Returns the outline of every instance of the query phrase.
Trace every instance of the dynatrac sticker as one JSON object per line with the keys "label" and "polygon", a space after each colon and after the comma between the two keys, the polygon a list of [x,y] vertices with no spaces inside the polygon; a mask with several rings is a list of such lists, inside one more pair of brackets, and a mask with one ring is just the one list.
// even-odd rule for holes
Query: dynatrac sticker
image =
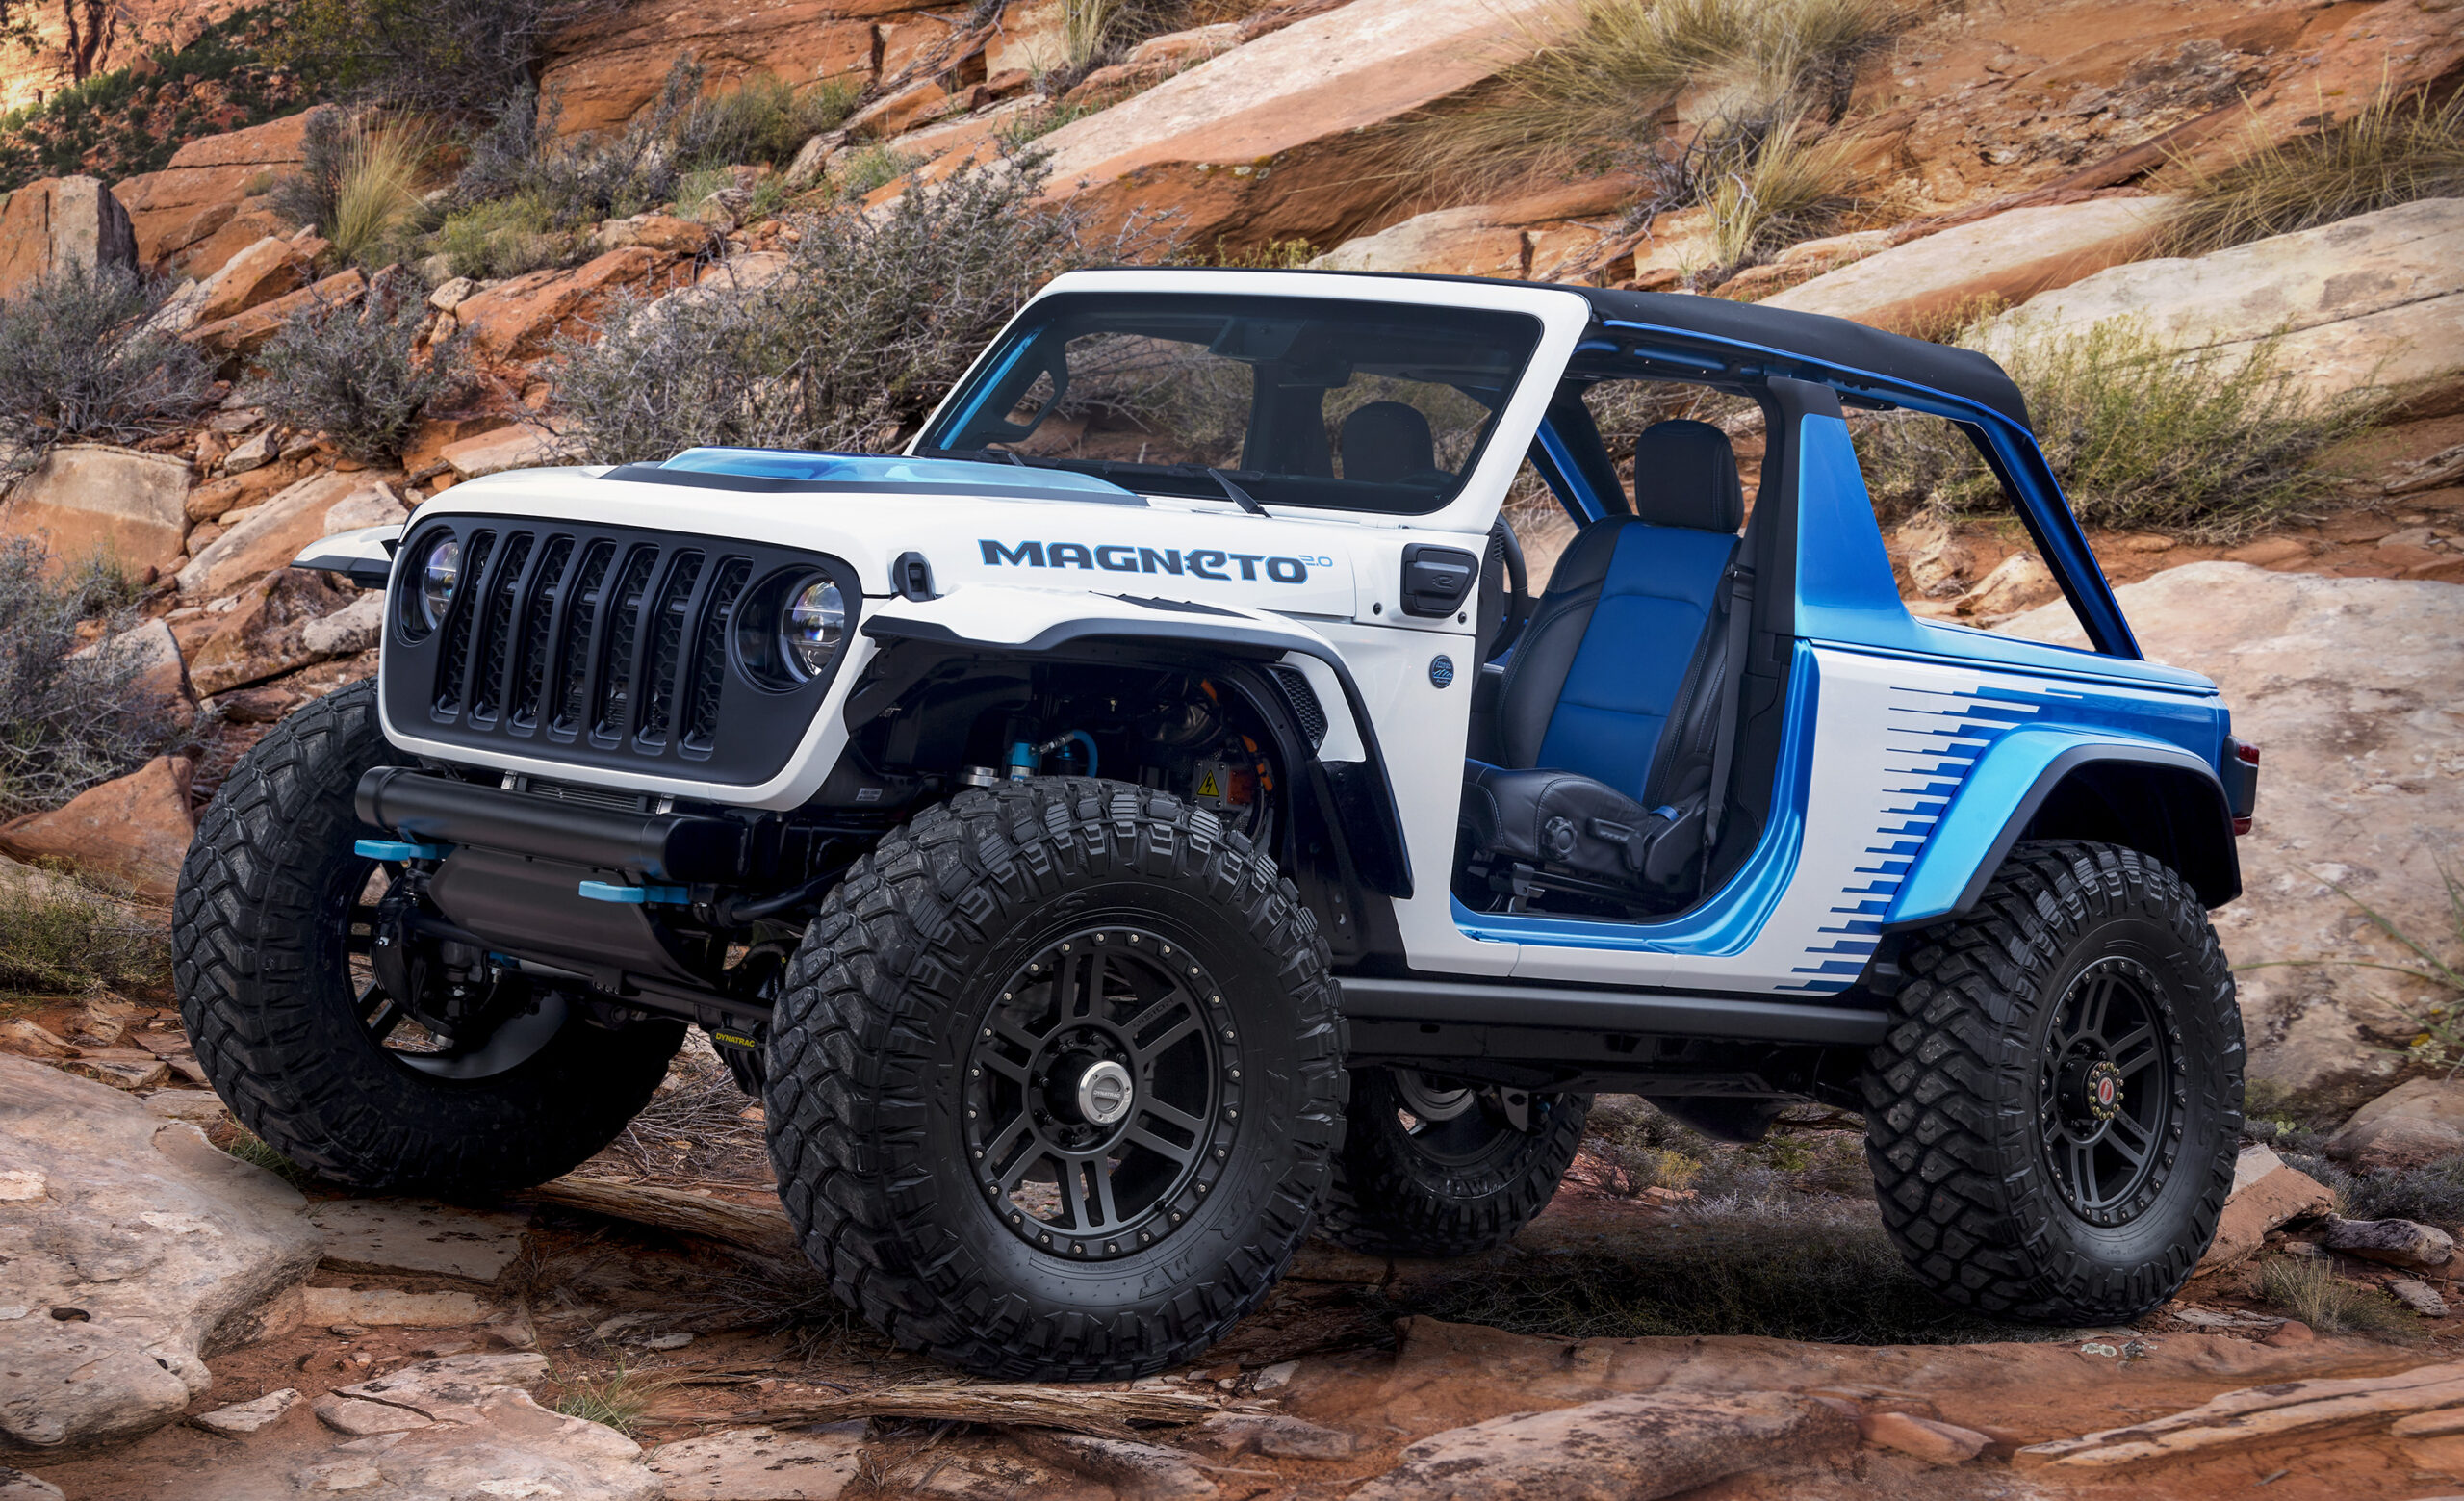
{"label": "dynatrac sticker", "polygon": [[1291,585],[1306,582],[1309,567],[1332,567],[1331,557],[1249,555],[1212,549],[1174,550],[1118,544],[1091,545],[1075,542],[1022,541],[1014,544],[980,538],[981,555],[986,565],[1175,575],[1223,582],[1267,580]]}

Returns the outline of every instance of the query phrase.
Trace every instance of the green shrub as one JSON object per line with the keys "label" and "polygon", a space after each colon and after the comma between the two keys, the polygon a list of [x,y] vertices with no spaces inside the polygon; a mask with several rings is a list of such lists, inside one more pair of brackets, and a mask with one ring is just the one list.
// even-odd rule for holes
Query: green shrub
{"label": "green shrub", "polygon": [[770,73],[759,73],[696,100],[675,126],[676,148],[680,162],[702,166],[786,164],[811,136],[834,129],[852,113],[860,91],[846,79],[829,79],[796,90]]}
{"label": "green shrub", "polygon": [[167,279],[113,268],[94,271],[72,265],[37,282],[14,298],[0,300],[0,488],[34,467],[56,443],[82,440],[132,443],[178,429],[210,402],[213,367],[192,347],[148,323],[161,312],[172,290]]}
{"label": "green shrub", "polygon": [[[2277,522],[2337,493],[2337,476],[2311,465],[2319,453],[2377,420],[2384,406],[2366,395],[2317,403],[2300,392],[2272,339],[2243,355],[2185,352],[2169,345],[2139,320],[2112,320],[2074,334],[2030,328],[2022,313],[1995,352],[2026,397],[2037,438],[2080,520],[2093,526],[2164,531],[2201,540],[2227,540]],[[1945,421],[1909,413],[1888,413],[1861,422],[1859,445],[1872,497],[1887,512],[1926,506],[1952,512],[2002,509],[2001,489],[1963,433]],[[1959,342],[1973,346],[1986,338],[1973,330]]]}
{"label": "green shrub", "polygon": [[83,992],[95,987],[135,988],[160,984],[168,974],[170,955],[166,927],[64,872],[0,865],[0,991],[27,991],[51,994]]}
{"label": "green shrub", "polygon": [[525,193],[461,210],[446,218],[439,238],[440,251],[447,256],[449,274],[483,280],[505,278],[547,267],[568,264],[588,256],[590,238],[578,230],[554,228],[551,214],[534,195]]}
{"label": "green shrub", "polygon": [[134,590],[116,570],[98,562],[57,568],[40,543],[21,538],[0,541],[0,816],[58,806],[88,787],[124,773],[155,754],[169,730],[158,706],[136,693],[137,663],[116,653],[78,656],[78,622],[101,616],[109,626],[127,626],[124,611]]}
{"label": "green shrub", "polygon": [[841,167],[836,184],[840,195],[851,200],[861,198],[911,170],[921,164],[921,159],[896,150],[885,144],[875,144],[857,151]]}
{"label": "green shrub", "polygon": [[345,453],[373,464],[397,460],[428,401],[457,395],[468,385],[467,332],[459,332],[420,354],[415,348],[428,312],[416,285],[405,290],[382,277],[364,305],[311,306],[295,313],[261,350],[247,398],[287,427],[329,434]]}
{"label": "green shrub", "polygon": [[783,273],[762,288],[740,292],[705,290],[652,306],[620,304],[596,342],[568,341],[558,354],[555,399],[594,462],[657,457],[699,443],[806,449],[874,448],[915,426],[1036,286],[1070,266],[1131,258],[1134,227],[1100,246],[1088,243],[1080,214],[1037,205],[1045,172],[1034,159],[1015,159],[914,189],[877,215],[844,203],[798,220],[801,235]]}
{"label": "green shrub", "polygon": [[2464,92],[2433,110],[2426,93],[2405,102],[2386,90],[2348,120],[2281,143],[2265,140],[2219,172],[2191,170],[2187,193],[2169,218],[2159,244],[2165,254],[2194,255],[2424,198],[2464,196]]}
{"label": "green shrub", "polygon": [[2384,1294],[2338,1279],[2330,1259],[2323,1256],[2273,1256],[2263,1262],[2261,1295],[2268,1303],[2285,1310],[2319,1333],[2357,1333],[2369,1334],[2400,1335],[2417,1333],[2416,1321]]}

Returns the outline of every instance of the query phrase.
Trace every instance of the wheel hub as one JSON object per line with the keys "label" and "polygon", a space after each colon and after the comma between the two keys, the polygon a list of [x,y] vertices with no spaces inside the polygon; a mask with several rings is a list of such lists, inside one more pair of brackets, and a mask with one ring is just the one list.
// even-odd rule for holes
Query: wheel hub
{"label": "wheel hub", "polygon": [[2115,955],[2090,965],[2071,982],[2057,1009],[2045,1045],[2045,1062],[2040,1083],[2040,1138],[2046,1166],[2069,1207],[2092,1225],[2114,1226],[2128,1223],[2151,1203],[2179,1147],[2185,1104],[2181,1040],[2156,974],[2135,960]]}
{"label": "wheel hub", "polygon": [[1046,945],[991,991],[969,1049],[962,1125],[982,1202],[1017,1236],[1039,1250],[1075,1259],[1098,1260],[1132,1255],[1169,1235],[1202,1206],[1227,1164],[1244,1117],[1241,1036],[1219,984],[1181,940],[1156,929],[1112,924],[1074,932]]}

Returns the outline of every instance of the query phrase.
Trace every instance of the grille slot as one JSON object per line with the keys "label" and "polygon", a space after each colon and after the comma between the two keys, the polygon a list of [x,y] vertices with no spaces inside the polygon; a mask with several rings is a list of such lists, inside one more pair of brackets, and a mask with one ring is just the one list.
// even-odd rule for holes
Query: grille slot
{"label": "grille slot", "polygon": [[674,704],[687,621],[695,602],[694,587],[703,570],[704,555],[695,550],[679,554],[669,568],[652,614],[652,633],[643,679],[636,738],[648,747],[663,743],[672,728]]}
{"label": "grille slot", "polygon": [[744,558],[731,558],[722,563],[710,590],[703,627],[696,633],[687,684],[677,699],[684,706],[684,723],[680,735],[680,746],[686,754],[706,755],[715,743],[727,657],[727,635],[733,623],[735,609],[751,575],[751,561]]}
{"label": "grille slot", "polygon": [[497,717],[517,601],[534,542],[533,534],[518,531],[508,537],[500,556],[493,560],[483,582],[484,593],[478,603],[478,634],[469,687],[469,717],[475,721],[488,721]]}
{"label": "grille slot", "polygon": [[435,712],[439,717],[451,718],[460,714],[470,639],[475,616],[478,613],[475,597],[496,540],[496,532],[482,531],[469,538],[465,546],[463,582],[449,606],[440,652],[440,671],[435,697]]}
{"label": "grille slot", "polygon": [[599,655],[601,684],[592,729],[595,737],[613,740],[622,734],[629,705],[642,601],[658,556],[653,548],[637,548],[628,558],[617,583],[603,603],[608,616],[605,650]]}
{"label": "grille slot", "polygon": [[595,627],[601,615],[602,593],[616,548],[612,542],[599,541],[588,546],[572,587],[563,628],[557,638],[553,711],[550,724],[551,733],[565,738],[578,734],[588,701],[590,651]]}
{"label": "grille slot", "polygon": [[543,713],[549,643],[552,637],[554,616],[568,582],[567,573],[574,548],[574,538],[559,535],[549,541],[535,570],[526,598],[522,601],[514,673],[514,686],[509,724],[525,731],[535,729]]}
{"label": "grille slot", "polygon": [[776,610],[784,587],[818,571],[836,581],[853,612],[863,600],[857,577],[838,559],[758,541],[719,540],[613,525],[454,515],[414,525],[408,546],[449,534],[462,543],[462,582],[440,628],[416,640],[401,633],[387,641],[381,688],[396,724],[423,723],[419,738],[480,752],[492,747],[578,764],[750,785],[775,775],[802,738],[834,674],[808,682],[772,682],[738,660],[732,634],[746,608]]}

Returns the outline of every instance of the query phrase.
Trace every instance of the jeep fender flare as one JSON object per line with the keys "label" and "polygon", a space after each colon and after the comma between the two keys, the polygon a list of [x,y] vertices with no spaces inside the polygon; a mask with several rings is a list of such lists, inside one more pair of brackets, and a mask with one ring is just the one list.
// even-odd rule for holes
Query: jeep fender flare
{"label": "jeep fender flare", "polygon": [[[2102,839],[2139,849],[2174,868],[2211,909],[2240,894],[2241,881],[2227,793],[2213,764],[2184,748],[2157,739],[2044,728],[2015,730],[1996,741],[1964,781],[1903,882],[1885,919],[1885,929],[1907,929],[1969,911],[2022,837],[2082,837]],[[2118,799],[2135,803],[2142,815],[2097,829],[2074,828],[2089,804],[2111,810]]]}
{"label": "jeep fender flare", "polygon": [[[1328,821],[1340,834],[1358,880],[1371,891],[1399,900],[1412,896],[1413,881],[1404,827],[1370,709],[1350,667],[1332,644],[1306,627],[1272,615],[1209,604],[1065,594],[1053,591],[973,585],[931,601],[891,600],[868,609],[861,632],[884,652],[907,642],[999,659],[1093,661],[1141,660],[1199,667],[1211,662],[1261,667],[1296,655],[1323,664],[1339,686],[1363,754],[1360,763],[1325,762],[1297,735],[1285,736],[1284,758],[1296,772],[1314,767]],[[893,683],[885,681],[877,690],[866,685],[850,696],[846,709],[850,728],[879,712]],[[1246,691],[1255,706],[1279,723],[1291,717],[1271,691]]]}

